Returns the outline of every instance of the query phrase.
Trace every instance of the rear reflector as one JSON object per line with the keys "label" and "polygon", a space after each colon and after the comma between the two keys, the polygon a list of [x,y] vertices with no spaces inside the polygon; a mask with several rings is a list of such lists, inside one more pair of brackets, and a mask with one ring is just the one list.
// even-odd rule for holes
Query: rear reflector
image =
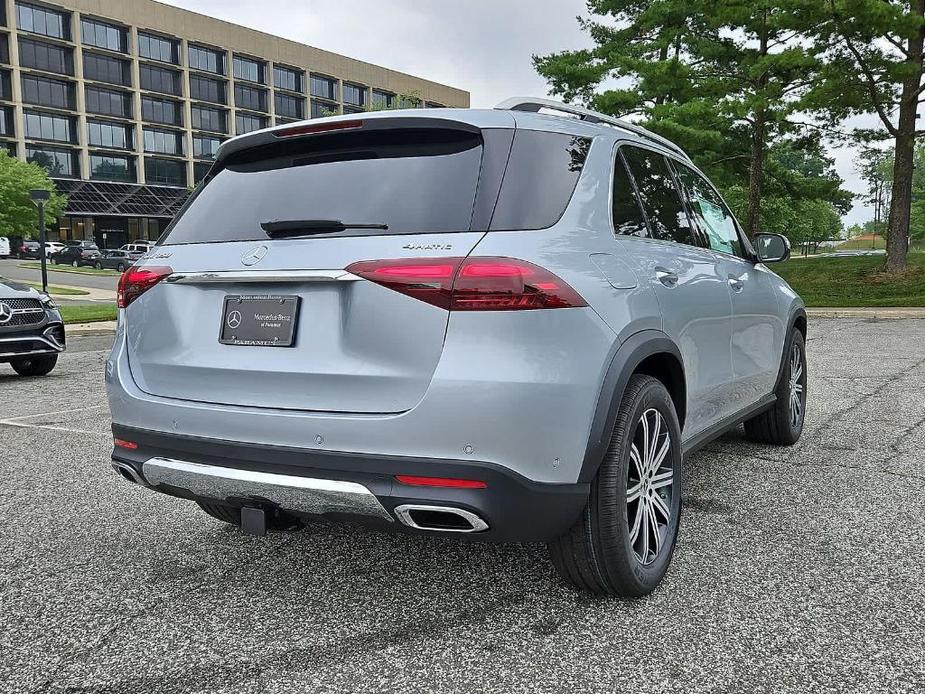
{"label": "rear reflector", "polygon": [[119,278],[117,293],[117,307],[125,308],[140,296],[172,273],[172,268],[164,266],[140,267],[130,266]]}
{"label": "rear reflector", "polygon": [[134,450],[138,448],[138,444],[134,442],[129,441],[118,438],[114,438],[114,445],[117,447],[126,449],[130,450]]}
{"label": "rear reflector", "polygon": [[361,128],[365,123],[361,120],[351,120],[349,121],[343,121],[313,125],[302,125],[273,131],[274,136],[281,138],[291,137],[342,130],[347,130]]}
{"label": "rear reflector", "polygon": [[588,305],[577,292],[560,278],[549,271],[523,260],[500,257],[419,258],[361,261],[348,266],[346,271],[393,290],[450,311],[501,311],[583,307]]}
{"label": "rear reflector", "polygon": [[452,478],[431,477],[407,475],[396,475],[395,479],[402,484],[410,486],[453,488],[480,489],[486,488],[487,484],[483,481]]}

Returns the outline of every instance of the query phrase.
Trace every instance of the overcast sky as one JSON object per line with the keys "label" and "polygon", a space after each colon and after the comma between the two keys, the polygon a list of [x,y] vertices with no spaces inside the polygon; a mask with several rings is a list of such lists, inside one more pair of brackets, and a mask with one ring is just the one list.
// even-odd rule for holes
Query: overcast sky
{"label": "overcast sky", "polygon": [[[490,107],[511,95],[547,96],[547,85],[532,69],[530,55],[586,46],[589,39],[579,30],[575,16],[587,13],[584,0],[335,0],[166,0],[168,3],[387,67],[468,90],[474,107]],[[846,149],[834,152],[839,172],[852,192],[863,192],[864,187],[854,172],[854,152]],[[845,221],[849,224],[871,218],[871,213],[857,204]]]}

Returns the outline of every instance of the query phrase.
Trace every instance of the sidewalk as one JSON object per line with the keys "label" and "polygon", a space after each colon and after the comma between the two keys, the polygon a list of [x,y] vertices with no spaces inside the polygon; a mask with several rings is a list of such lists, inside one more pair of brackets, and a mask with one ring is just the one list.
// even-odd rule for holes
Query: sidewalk
{"label": "sidewalk", "polygon": [[77,295],[62,295],[52,294],[52,298],[57,302],[110,302],[114,303],[116,300],[116,291],[94,288],[84,286],[68,285],[55,282],[49,282],[49,287],[59,287],[63,289],[70,289],[84,293]]}

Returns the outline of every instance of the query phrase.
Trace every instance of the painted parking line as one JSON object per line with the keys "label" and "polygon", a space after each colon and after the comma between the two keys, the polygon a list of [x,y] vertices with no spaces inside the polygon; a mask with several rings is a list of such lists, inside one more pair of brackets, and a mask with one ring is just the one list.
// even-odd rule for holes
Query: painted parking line
{"label": "painted parking line", "polygon": [[6,426],[18,428],[33,429],[40,429],[57,431],[84,435],[99,436],[107,439],[111,438],[111,433],[107,433],[97,432],[53,425],[32,424],[26,423],[6,421],[0,420],[0,426]]}
{"label": "painted parking line", "polygon": [[89,410],[107,408],[108,404],[101,404],[99,405],[85,406],[77,408],[71,408],[49,412],[25,415],[0,419],[0,424],[13,423],[21,420],[60,415]]}

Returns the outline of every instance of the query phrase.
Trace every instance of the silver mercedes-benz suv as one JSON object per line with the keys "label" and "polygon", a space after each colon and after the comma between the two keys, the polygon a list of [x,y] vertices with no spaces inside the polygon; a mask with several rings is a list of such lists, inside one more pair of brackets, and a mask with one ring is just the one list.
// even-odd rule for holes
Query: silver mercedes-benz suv
{"label": "silver mercedes-benz suv", "polygon": [[765,265],[789,257],[787,239],[767,234],[749,242],[720,196],[679,147],[637,126],[570,106],[537,99],[513,99],[489,110],[416,110],[359,114],[288,124],[224,142],[209,174],[156,246],[120,279],[118,329],[106,376],[113,421],[115,468],[126,480],[198,503],[207,514],[253,533],[295,527],[313,516],[362,520],[398,530],[504,541],[546,541],[561,577],[589,591],[639,597],[654,589],[668,568],[679,528],[682,461],[692,450],[742,422],[752,440],[791,445],[801,434],[806,401],[805,314],[800,298]]}

